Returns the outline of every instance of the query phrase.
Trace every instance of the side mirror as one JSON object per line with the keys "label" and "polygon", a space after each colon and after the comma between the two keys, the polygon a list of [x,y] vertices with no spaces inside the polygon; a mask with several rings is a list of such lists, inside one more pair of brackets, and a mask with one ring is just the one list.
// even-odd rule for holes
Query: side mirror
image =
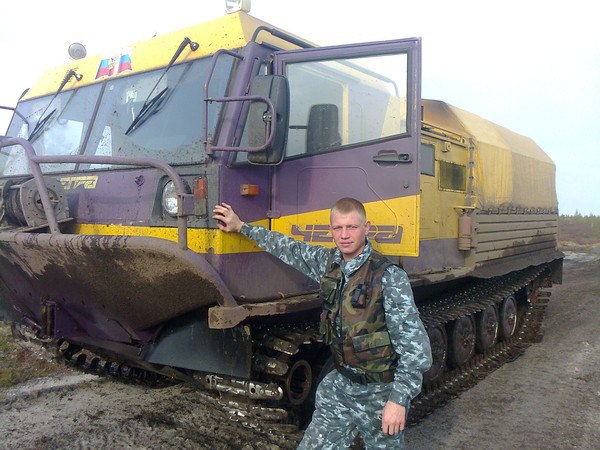
{"label": "side mirror", "polygon": [[264,150],[248,152],[248,161],[257,164],[277,164],[281,162],[286,141],[289,116],[289,89],[287,79],[282,76],[274,75],[256,76],[252,82],[249,95],[258,96],[269,98],[274,107],[276,117],[271,117],[267,106],[264,102],[256,101],[251,102],[245,126],[245,131],[248,135],[248,147],[259,147],[264,146],[270,133],[270,127],[275,125],[275,136],[272,144]]}

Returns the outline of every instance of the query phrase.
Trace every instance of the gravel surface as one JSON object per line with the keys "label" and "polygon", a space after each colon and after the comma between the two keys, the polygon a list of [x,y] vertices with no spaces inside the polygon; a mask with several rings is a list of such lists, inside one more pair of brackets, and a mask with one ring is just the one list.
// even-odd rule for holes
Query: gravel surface
{"label": "gravel surface", "polygon": [[[455,448],[507,449],[516,448],[600,448],[600,248],[594,253],[568,253],[565,263],[564,285],[554,287],[544,323],[544,339],[527,350],[523,356],[497,370],[479,383],[407,431],[406,438],[407,447],[416,449]],[[43,379],[0,391],[0,447],[26,449],[89,448],[294,449],[301,435],[286,428],[271,428],[229,413],[220,405],[216,396],[181,385],[151,388],[134,384],[126,384],[88,375],[73,374],[59,379]]]}

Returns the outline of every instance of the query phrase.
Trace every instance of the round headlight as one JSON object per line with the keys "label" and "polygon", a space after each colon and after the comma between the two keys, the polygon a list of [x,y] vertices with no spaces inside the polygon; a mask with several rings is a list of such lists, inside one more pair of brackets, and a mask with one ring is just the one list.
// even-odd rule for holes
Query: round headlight
{"label": "round headlight", "polygon": [[165,212],[171,216],[176,216],[178,211],[177,193],[173,181],[170,181],[164,185],[162,196],[162,206]]}

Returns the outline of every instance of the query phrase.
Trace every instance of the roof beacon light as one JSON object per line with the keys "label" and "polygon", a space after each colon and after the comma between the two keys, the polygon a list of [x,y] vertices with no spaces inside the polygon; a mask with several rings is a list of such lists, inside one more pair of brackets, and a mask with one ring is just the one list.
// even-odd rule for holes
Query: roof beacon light
{"label": "roof beacon light", "polygon": [[251,0],[225,0],[225,11],[229,14],[234,13],[239,11],[243,11],[247,13],[250,11],[251,5]]}
{"label": "roof beacon light", "polygon": [[83,44],[77,42],[71,43],[68,48],[68,53],[70,58],[74,60],[76,60],[84,58],[87,54],[85,46]]}

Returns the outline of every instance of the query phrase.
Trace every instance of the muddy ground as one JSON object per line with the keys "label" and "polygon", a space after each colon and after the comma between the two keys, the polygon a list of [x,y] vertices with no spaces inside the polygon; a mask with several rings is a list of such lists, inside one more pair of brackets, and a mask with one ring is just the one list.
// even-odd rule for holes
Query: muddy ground
{"label": "muddy ground", "polygon": [[542,342],[533,345],[519,358],[495,371],[474,387],[431,415],[407,432],[407,442],[410,448],[421,449],[461,448],[492,449],[562,449],[567,448],[600,449],[600,247],[596,246],[590,253],[566,252],[563,285],[554,286],[543,325],[544,335]]}
{"label": "muddy ground", "polygon": [[[523,356],[497,370],[479,383],[407,431],[406,441],[408,448],[478,448],[485,449],[534,448],[600,448],[600,246],[586,253],[569,252],[565,262],[564,285],[554,287],[544,323],[544,340],[528,349]],[[215,397],[183,385],[150,388],[134,384],[126,384],[75,373],[57,379],[47,378],[0,391],[0,447],[25,449],[84,448],[277,449],[295,448],[300,435],[286,430],[269,430],[241,417],[235,419],[221,407]]]}

